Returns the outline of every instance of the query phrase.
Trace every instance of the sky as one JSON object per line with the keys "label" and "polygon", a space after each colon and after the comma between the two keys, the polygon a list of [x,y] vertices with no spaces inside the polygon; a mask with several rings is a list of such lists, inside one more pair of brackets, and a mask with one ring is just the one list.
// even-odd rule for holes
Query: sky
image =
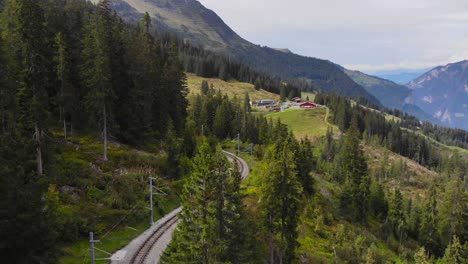
{"label": "sky", "polygon": [[386,71],[413,69],[424,69],[468,59],[468,0],[199,0],[202,4],[216,12],[228,25],[244,38],[256,44],[277,48],[288,48],[293,52],[301,55],[327,59],[351,69],[371,73]]}

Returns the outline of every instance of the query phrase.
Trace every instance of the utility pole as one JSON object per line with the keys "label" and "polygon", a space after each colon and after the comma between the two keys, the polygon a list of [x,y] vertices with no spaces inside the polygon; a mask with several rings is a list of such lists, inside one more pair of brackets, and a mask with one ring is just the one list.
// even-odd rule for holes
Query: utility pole
{"label": "utility pole", "polygon": [[[155,179],[157,178],[149,177],[149,181],[150,199],[150,208],[149,206],[150,214],[150,225],[153,225],[154,223],[154,218],[153,199],[153,195],[167,196],[168,194],[163,191],[160,189],[154,186],[153,185],[153,180],[157,180]],[[153,190],[154,188],[156,192],[154,193],[153,194]]]}
{"label": "utility pole", "polygon": [[95,243],[99,242],[99,240],[94,240],[94,236],[93,232],[88,233],[90,234],[90,247],[89,251],[90,249],[91,264],[95,264],[96,259],[95,258]]}
{"label": "utility pole", "polygon": [[99,251],[108,255],[109,256],[113,255],[112,254],[108,252],[101,249],[95,247],[95,243],[99,243],[101,241],[99,240],[94,240],[94,233],[92,232],[90,232],[90,246],[89,250],[90,252],[91,264],[95,264],[98,259],[98,261],[103,260],[111,260],[111,258],[96,258],[95,255],[95,250]]}
{"label": "utility pole", "polygon": [[204,126],[203,124],[201,128],[202,130],[202,138],[204,135]]}

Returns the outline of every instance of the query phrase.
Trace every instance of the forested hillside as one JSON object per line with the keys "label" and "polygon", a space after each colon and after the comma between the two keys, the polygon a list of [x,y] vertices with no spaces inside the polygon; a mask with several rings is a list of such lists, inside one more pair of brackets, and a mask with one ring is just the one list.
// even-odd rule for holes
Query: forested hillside
{"label": "forested hillside", "polygon": [[[467,156],[427,137],[466,148],[467,140],[466,131],[452,130],[426,124],[398,111],[388,111],[366,99],[354,101],[336,95],[320,94],[314,99],[329,108],[302,110],[307,118],[294,121],[307,123],[288,126],[251,108],[249,91],[262,92],[260,88],[277,93],[280,99],[296,96],[308,85],[300,81],[287,83],[222,56],[194,47],[170,35],[155,33],[149,14],[142,16],[137,25],[127,25],[112,9],[109,0],[100,1],[97,7],[84,0],[4,0],[2,7],[1,20],[0,93],[0,256],[2,263],[89,263],[89,232],[95,232],[101,250],[111,253],[121,248],[150,225],[148,178],[153,177],[159,196],[155,200],[153,216],[157,219],[182,204],[180,223],[162,259],[163,263],[428,263],[466,264],[468,251],[468,211]],[[237,148],[253,169],[245,182],[220,151]],[[188,76],[200,82],[199,92],[188,95],[186,70],[200,76]],[[223,93],[221,85],[237,83],[234,79],[250,83],[248,88]],[[325,117],[318,122],[309,121],[316,115]]]}
{"label": "forested hillside", "polygon": [[[186,90],[184,69],[178,58],[177,44],[156,39],[150,33],[151,18],[145,17],[139,26],[129,28],[109,7],[107,1],[103,1],[96,7],[83,0],[60,1],[11,0],[5,1],[1,18],[1,62],[0,109],[1,113],[0,148],[0,218],[2,223],[0,227],[2,261],[9,263],[38,263],[51,262],[62,253],[56,249],[63,243],[76,240],[91,231],[109,230],[117,220],[133,211],[133,219],[141,218],[146,210],[140,203],[145,200],[140,194],[122,191],[123,187],[144,190],[148,174],[161,174],[165,179],[181,177],[183,166],[178,163],[183,155],[191,155],[190,143],[178,141],[185,133],[185,123],[187,112]],[[133,151],[122,143],[151,152],[147,154]]]}
{"label": "forested hillside", "polygon": [[152,0],[148,1],[138,0],[111,0],[114,9],[129,22],[136,22],[147,11],[153,19],[155,26],[159,29],[173,33],[195,46],[230,57],[258,71],[264,72],[287,80],[296,79],[304,79],[317,89],[350,97],[363,97],[378,104],[378,100],[350,78],[335,64],[326,60],[301,56],[293,53],[280,51],[272,48],[255,45],[244,39],[231,29],[217,14],[203,6],[200,2],[193,0]]}

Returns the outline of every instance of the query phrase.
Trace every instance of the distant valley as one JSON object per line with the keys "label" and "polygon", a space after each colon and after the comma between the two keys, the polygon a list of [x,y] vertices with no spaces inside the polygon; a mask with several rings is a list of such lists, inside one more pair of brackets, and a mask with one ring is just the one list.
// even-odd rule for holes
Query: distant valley
{"label": "distant valley", "polygon": [[418,70],[400,70],[384,71],[373,73],[375,76],[392,81],[398,84],[404,85],[420,76],[426,72],[430,70],[430,68],[426,69]]}

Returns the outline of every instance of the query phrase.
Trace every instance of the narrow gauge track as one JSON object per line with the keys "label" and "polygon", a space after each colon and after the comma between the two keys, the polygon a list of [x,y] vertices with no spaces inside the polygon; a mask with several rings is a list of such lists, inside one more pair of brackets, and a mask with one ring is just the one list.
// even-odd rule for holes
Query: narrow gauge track
{"label": "narrow gauge track", "polygon": [[[178,220],[178,216],[174,215],[161,224],[159,228],[155,229],[151,235],[147,239],[137,250],[130,260],[130,264],[142,264],[147,263],[147,259],[154,246],[156,245],[163,235],[175,225],[177,224]],[[246,162],[232,153],[224,151],[222,152],[231,160],[237,163],[239,171],[241,174],[242,179],[244,179],[248,176],[250,171]]]}

